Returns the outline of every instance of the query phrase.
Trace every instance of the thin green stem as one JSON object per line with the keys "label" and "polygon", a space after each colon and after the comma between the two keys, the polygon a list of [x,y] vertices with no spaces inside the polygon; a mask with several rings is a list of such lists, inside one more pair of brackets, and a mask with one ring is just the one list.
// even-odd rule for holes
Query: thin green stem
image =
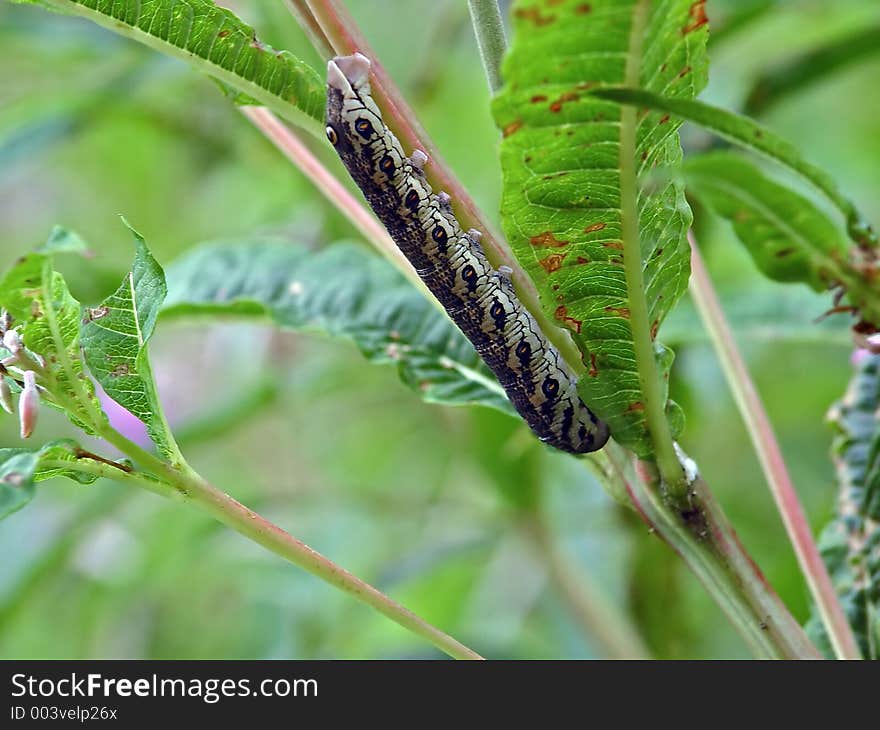
{"label": "thin green stem", "polygon": [[507,45],[503,22],[497,0],[468,0],[468,5],[481,57],[491,91],[496,93],[502,84],[501,65]]}
{"label": "thin green stem", "polygon": [[175,468],[153,455],[111,428],[107,427],[100,432],[100,436],[157,476],[159,480],[138,472],[125,472],[106,463],[90,459],[58,462],[57,468],[71,469],[135,485],[162,496],[178,498],[192,504],[222,523],[299,567],[353,596],[411,632],[423,638],[454,659],[483,659],[480,655],[430,624],[412,612],[295,538],[285,531],[211,485],[186,465]]}
{"label": "thin green stem", "polygon": [[831,580],[812,535],[805,513],[789,475],[779,446],[769,419],[717,299],[712,283],[692,234],[688,234],[692,250],[692,276],[690,285],[692,298],[711,340],[765,475],[767,482],[809,588],[815,601],[837,657],[841,659],[861,659],[859,648],[839,601]]}
{"label": "thin green stem", "polygon": [[480,655],[431,625],[415,614],[298,540],[280,528],[202,480],[189,482],[188,500],[217,520],[292,563],[330,584],[348,593],[416,635],[420,636],[451,657],[458,659],[483,659]]}
{"label": "thin green stem", "polygon": [[[620,179],[621,223],[624,265],[630,312],[630,325],[633,337],[635,357],[643,399],[644,411],[663,485],[671,498],[681,505],[686,501],[687,487],[675,450],[665,411],[665,401],[656,362],[644,282],[639,230],[638,190],[636,171],[636,109],[625,105],[621,110],[620,141]],[[641,60],[642,43],[649,7],[647,0],[640,0],[634,10],[626,72],[626,83],[632,86],[638,85]]]}

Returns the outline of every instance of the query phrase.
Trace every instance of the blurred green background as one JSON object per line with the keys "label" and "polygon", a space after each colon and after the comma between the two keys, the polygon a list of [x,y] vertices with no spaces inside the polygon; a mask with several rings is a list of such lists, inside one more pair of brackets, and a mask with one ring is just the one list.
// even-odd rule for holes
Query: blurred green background
{"label": "blurred green background", "polygon": [[[542,449],[516,421],[490,411],[428,406],[397,381],[393,369],[368,366],[351,345],[230,323],[160,325],[151,349],[161,391],[190,462],[213,482],[487,657],[574,658],[603,656],[602,644],[576,617],[509,495],[539,488],[553,539],[578,581],[632,621],[655,657],[748,657],[744,644],[682,564],[629,512],[617,506],[573,459]],[[130,219],[165,266],[197,242],[273,232],[314,248],[355,232],[202,75],[86,22],[4,2],[0,13],[0,267],[43,241],[56,222],[80,233],[96,251],[94,259],[61,261],[75,297],[92,304],[116,288],[134,251],[117,213]],[[57,479],[43,484],[34,503],[0,524],[0,658],[328,658],[435,657],[436,651],[356,602],[191,510],[103,482],[86,487]],[[699,217],[699,236],[815,530],[821,529],[833,511],[835,492],[824,413],[843,391],[851,371],[845,318],[813,326],[830,299],[763,281],[726,227]],[[484,209],[496,214],[501,182],[488,94],[464,3],[456,0],[348,0],[350,9],[447,159]],[[682,442],[712,486],[749,551],[795,615],[805,621],[810,603],[785,534],[710,347],[685,302],[660,335],[677,353],[673,394],[689,416]],[[829,74],[762,112],[759,119],[799,145],[808,159],[830,171],[873,221],[880,222],[880,56],[879,52]],[[880,23],[877,0],[761,2],[709,0],[708,13],[717,29],[749,6],[768,8],[749,23],[712,41],[709,101],[740,110],[757,77],[803,52]],[[280,2],[227,2],[268,42],[324,67]],[[64,418],[44,411],[37,439],[72,434]],[[20,445],[13,418],[0,419],[0,446]],[[684,131],[686,149],[704,148],[711,141],[696,130]],[[334,171],[343,170],[323,146],[316,150]]]}

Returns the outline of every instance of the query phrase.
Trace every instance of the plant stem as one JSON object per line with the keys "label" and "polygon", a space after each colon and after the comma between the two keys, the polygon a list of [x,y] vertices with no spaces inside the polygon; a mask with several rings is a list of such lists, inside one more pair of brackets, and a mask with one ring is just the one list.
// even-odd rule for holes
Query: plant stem
{"label": "plant stem", "polygon": [[[665,412],[665,402],[657,368],[645,290],[639,231],[638,193],[636,171],[636,108],[622,105],[620,129],[620,182],[621,224],[624,265],[635,357],[644,407],[645,416],[662,482],[670,497],[680,506],[686,501],[687,485],[675,451]],[[630,86],[638,86],[641,60],[641,47],[650,3],[639,0],[634,10],[626,69],[626,83]]]}
{"label": "plant stem", "polygon": [[632,503],[648,526],[677,553],[718,604],[758,658],[795,659],[817,659],[821,657],[744,549],[726,518],[700,477],[693,484],[691,497],[695,506],[691,513],[683,516],[671,511],[659,496],[655,476],[642,469],[636,474],[629,454],[612,442],[605,450],[605,458],[627,490]]}
{"label": "plant stem", "polygon": [[542,515],[530,512],[524,524],[525,531],[537,550],[552,582],[563,601],[591,641],[599,647],[604,657],[614,659],[649,659],[650,653],[633,626],[629,623],[621,612],[605,600],[601,590],[583,571],[578,569],[559,549]]}
{"label": "plant stem", "polygon": [[503,22],[497,0],[468,0],[468,6],[480,53],[491,91],[496,93],[502,84],[501,64],[507,45]]}
{"label": "plant stem", "polygon": [[339,0],[284,0],[285,4],[309,35],[318,51],[328,57],[362,52],[371,60],[371,83],[373,95],[383,112],[384,121],[400,140],[406,150],[422,149],[427,153],[431,161],[424,170],[433,190],[449,192],[459,221],[464,229],[472,227],[482,232],[481,244],[489,261],[496,269],[504,264],[513,270],[512,276],[519,298],[534,317],[549,340],[555,345],[571,368],[578,374],[584,370],[581,354],[567,333],[548,317],[542,306],[534,284],[521,268],[504,241],[444,160],[350,15]]}
{"label": "plant stem", "polygon": [[771,424],[721,308],[693,235],[689,234],[692,253],[691,295],[711,340],[738,408],[747,428],[752,444],[758,456],[768,484],[812,596],[815,601],[837,657],[841,659],[861,659],[859,649],[813,537],[804,511],[786,468],[783,457]]}
{"label": "plant stem", "polygon": [[433,296],[429,291],[385,229],[323,165],[294,132],[281,122],[275,114],[266,107],[241,107],[242,114],[281,151],[360,232],[381,253],[392,261],[411,283],[429,296]]}
{"label": "plant stem", "polygon": [[117,447],[140,463],[146,463],[151,470],[164,472],[171,483],[159,482],[140,472],[126,472],[103,462],[85,458],[71,461],[44,462],[46,468],[73,469],[96,476],[103,477],[125,484],[132,484],[162,496],[180,498],[204,511],[218,521],[281,557],[365,603],[411,632],[423,638],[448,655],[457,659],[483,659],[480,655],[428,623],[412,612],[295,538],[285,531],[211,485],[198,475],[175,470],[121,435],[108,432],[103,437],[110,436]]}
{"label": "plant stem", "polygon": [[332,585],[348,593],[418,636],[423,638],[448,655],[457,659],[483,659],[480,655],[431,625],[415,614],[270,522],[203,480],[190,484],[188,500],[217,520],[292,563]]}

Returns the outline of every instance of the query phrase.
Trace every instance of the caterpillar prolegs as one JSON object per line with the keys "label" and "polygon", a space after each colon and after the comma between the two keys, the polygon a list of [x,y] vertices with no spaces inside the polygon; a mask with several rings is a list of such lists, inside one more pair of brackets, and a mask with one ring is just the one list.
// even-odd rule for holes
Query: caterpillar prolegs
{"label": "caterpillar prolegs", "polygon": [[477,230],[463,231],[452,210],[447,193],[434,194],[422,170],[429,158],[419,149],[407,158],[398,139],[385,125],[380,111],[371,96],[368,78],[370,63],[364,55],[358,54],[333,59],[328,63],[326,121],[326,135],[379,219],[420,276],[497,377],[515,408],[541,440],[556,448],[576,454],[599,450],[609,438],[608,427],[579,399],[574,376],[515,294],[507,267],[494,270],[484,254]]}

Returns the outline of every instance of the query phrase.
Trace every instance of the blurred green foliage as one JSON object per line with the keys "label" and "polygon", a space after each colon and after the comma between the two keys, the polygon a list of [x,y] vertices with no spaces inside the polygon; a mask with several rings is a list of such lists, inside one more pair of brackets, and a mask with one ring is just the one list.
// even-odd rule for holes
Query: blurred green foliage
{"label": "blurred green foliage", "polygon": [[[536,488],[558,543],[622,611],[629,612],[657,657],[743,657],[747,651],[709,597],[673,555],[628,512],[616,506],[573,459],[544,450],[514,419],[487,409],[455,409],[423,404],[388,368],[369,366],[351,345],[234,322],[204,326],[160,322],[150,348],[160,390],[187,457],[207,478],[461,640],[490,657],[596,657],[596,644],[578,627],[520,526],[521,490]],[[269,232],[313,248],[355,233],[204,76],[82,21],[0,3],[0,205],[2,268],[44,240],[56,222],[78,232],[95,248],[93,260],[67,257],[61,263],[75,297],[91,304],[112,293],[131,261],[130,238],[116,216],[121,212],[144,234],[163,267],[200,241]],[[438,656],[419,640],[342,594],[193,512],[148,494],[129,494],[104,481],[87,486],[55,479],[42,485],[34,502],[0,526],[0,657],[282,658]],[[697,210],[698,233],[723,299],[760,305],[768,322],[795,296],[800,315],[768,337],[737,330],[815,531],[827,523],[837,497],[824,412],[843,392],[851,372],[844,320],[817,327],[815,339],[800,336],[829,305],[828,297],[765,282],[728,229]],[[500,175],[487,89],[463,2],[412,0],[390,4],[351,0],[347,4],[448,160],[485,211],[499,210]],[[808,596],[748,440],[709,346],[691,332],[678,341],[660,332],[677,356],[670,389],[689,417],[681,440],[700,466],[746,546],[799,620],[808,616]],[[880,55],[862,57],[793,91],[758,119],[797,144],[810,160],[829,171],[872,221],[879,222],[880,98],[875,93]],[[710,86],[704,100],[740,110],[757,79],[798,56],[879,21],[875,0],[772,2],[711,45]],[[280,3],[228,2],[271,45],[289,50],[318,69],[323,66]],[[41,441],[73,434],[63,416],[44,411],[37,435]],[[746,4],[736,0],[710,0],[709,15],[719,29]],[[13,418],[0,420],[0,447],[20,445]],[[707,148],[709,137],[689,128],[684,135],[685,151]],[[333,170],[342,171],[329,149],[315,148]]]}

